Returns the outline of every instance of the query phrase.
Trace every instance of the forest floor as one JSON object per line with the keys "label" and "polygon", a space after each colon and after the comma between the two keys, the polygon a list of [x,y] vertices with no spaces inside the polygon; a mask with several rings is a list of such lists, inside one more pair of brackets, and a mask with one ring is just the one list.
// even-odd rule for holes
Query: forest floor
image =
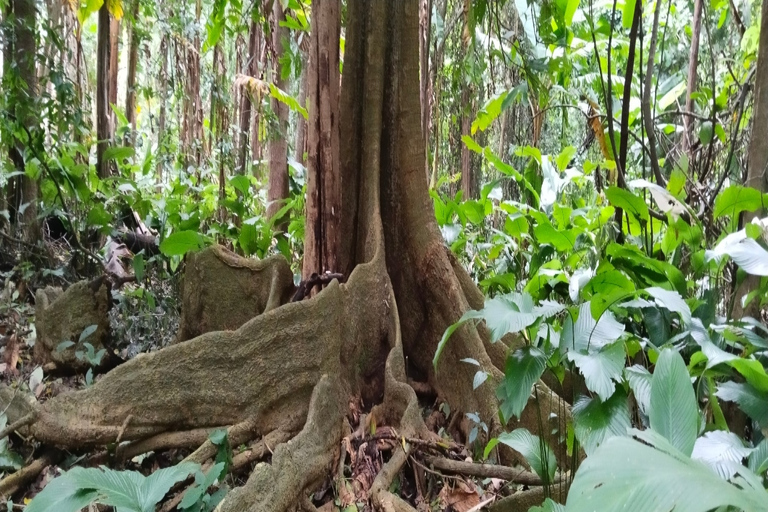
{"label": "forest floor", "polygon": [[[370,405],[358,398],[350,401],[347,417],[347,431],[326,479],[310,499],[320,511],[340,510],[346,512],[369,510],[368,493],[374,480],[398,444],[411,443],[409,460],[389,489],[420,511],[470,512],[483,509],[497,500],[528,488],[524,482],[533,475],[524,469],[471,463],[483,459],[480,440],[467,440],[462,432],[471,432],[470,437],[481,438],[484,425],[451,411],[448,405],[417,389],[425,425],[443,441],[424,441],[405,439],[389,426],[377,426],[366,420]],[[49,284],[63,284],[60,275],[28,282],[16,271],[0,273],[0,381],[32,393],[40,403],[60,394],[83,389],[101,377],[99,367],[77,372],[64,368],[48,371],[36,361],[33,348],[36,340],[34,288]],[[179,324],[178,287],[174,279],[163,280],[151,275],[142,285],[127,283],[112,292],[113,302],[109,316],[114,344],[110,349],[123,361],[142,353],[159,349],[172,342]],[[165,449],[136,454],[128,458],[118,456],[119,448],[112,446],[89,452],[58,452],[54,462],[45,466],[5,498],[17,504],[26,503],[54,478],[74,465],[89,467],[104,465],[117,470],[132,470],[147,475],[159,469],[179,463],[192,453],[195,447]],[[264,438],[248,445],[232,446],[233,465],[223,485],[231,488],[243,485],[255,463],[269,462],[273,447]],[[0,441],[0,479],[40,458],[45,449],[33,440],[12,433],[7,442]],[[191,481],[176,484],[158,510],[173,510]],[[252,455],[259,442],[262,447],[261,456]]]}

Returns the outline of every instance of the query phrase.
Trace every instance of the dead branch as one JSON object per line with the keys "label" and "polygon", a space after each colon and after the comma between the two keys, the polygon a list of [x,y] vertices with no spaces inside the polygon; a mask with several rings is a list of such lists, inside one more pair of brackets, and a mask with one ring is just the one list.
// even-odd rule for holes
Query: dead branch
{"label": "dead branch", "polygon": [[[231,446],[237,446],[249,441],[258,436],[255,431],[256,423],[255,419],[250,419],[229,427],[227,433],[229,442]],[[199,464],[203,464],[207,460],[211,458],[216,454],[218,447],[207,438],[198,449],[185,458],[183,462],[195,462]]]}
{"label": "dead branch", "polygon": [[264,458],[278,445],[288,441],[293,437],[290,433],[280,430],[275,430],[260,440],[254,443],[246,450],[233,456],[232,464],[232,472],[237,472],[251,464]]}
{"label": "dead branch", "polygon": [[527,485],[542,485],[541,478],[534,473],[523,469],[515,469],[507,466],[457,461],[441,457],[429,456],[424,456],[424,462],[433,468],[453,473],[484,478],[496,478],[507,481]]}
{"label": "dead branch", "polygon": [[62,452],[52,449],[47,451],[39,458],[34,460],[30,464],[0,480],[0,496],[9,497],[22,487],[26,485],[36,478],[45,468],[59,461],[62,456]]}

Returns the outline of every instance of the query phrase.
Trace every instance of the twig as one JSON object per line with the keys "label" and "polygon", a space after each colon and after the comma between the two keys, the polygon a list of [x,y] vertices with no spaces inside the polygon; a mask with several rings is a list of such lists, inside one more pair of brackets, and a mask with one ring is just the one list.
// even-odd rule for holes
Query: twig
{"label": "twig", "polygon": [[710,117],[695,113],[677,109],[679,110],[675,110],[665,111],[658,114],[654,117],[654,121],[662,117],[671,115],[684,116],[690,117],[698,120],[705,121],[709,121]]}

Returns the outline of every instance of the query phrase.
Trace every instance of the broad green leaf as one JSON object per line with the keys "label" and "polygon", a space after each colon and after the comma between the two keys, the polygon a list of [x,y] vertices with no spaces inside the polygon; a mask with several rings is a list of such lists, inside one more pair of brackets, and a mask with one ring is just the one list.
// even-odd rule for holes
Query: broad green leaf
{"label": "broad green leaf", "polygon": [[99,491],[93,490],[82,489],[74,483],[67,473],[49,482],[42,491],[35,496],[25,509],[25,512],[78,512],[87,507],[97,499],[100,495]]}
{"label": "broad green leaf", "polygon": [[713,126],[711,121],[703,121],[699,129],[699,134],[698,134],[700,142],[704,145],[709,144],[713,137]]}
{"label": "broad green leaf", "polygon": [[205,243],[205,239],[201,235],[194,231],[189,230],[187,231],[178,231],[173,233],[164,240],[160,245],[160,251],[167,256],[182,256],[188,252],[202,248]]}
{"label": "broad green leaf", "polygon": [[537,347],[525,346],[511,353],[507,359],[504,379],[497,392],[498,397],[501,401],[500,409],[507,422],[513,416],[519,418],[529,399],[533,385],[540,379],[546,368],[547,356]]}
{"label": "broad green leaf", "polygon": [[642,366],[638,365],[634,365],[624,369],[624,374],[634,395],[636,401],[641,411],[646,415],[650,408],[651,392],[652,376],[648,370]]}
{"label": "broad green leaf", "polygon": [[675,291],[671,291],[656,287],[650,287],[643,290],[652,297],[653,297],[658,305],[664,307],[673,312],[680,314],[685,326],[686,325],[690,324],[692,315],[689,307],[680,294]]}
{"label": "broad green leaf", "polygon": [[713,468],[722,478],[729,480],[733,478],[736,473],[736,468],[742,465],[742,461],[751,454],[752,449],[745,447],[741,439],[733,433],[720,430],[714,430],[706,433],[696,440],[691,458],[702,462]]}
{"label": "broad green leaf", "polygon": [[647,205],[643,199],[637,196],[628,190],[613,186],[606,189],[605,194],[613,206],[620,208],[634,216],[637,219],[641,221],[649,221],[649,210]]}
{"label": "broad green leaf", "polygon": [[[504,174],[513,177],[518,183],[522,184],[527,191],[530,192],[535,201],[535,206],[538,206],[540,202],[540,197],[536,189],[531,184],[529,180],[527,179],[510,165],[502,161],[489,147],[485,147],[482,154],[494,167]],[[539,163],[541,158],[540,151],[538,154]]]}
{"label": "broad green leaf", "polygon": [[568,352],[567,356],[578,368],[584,377],[587,388],[598,395],[604,402],[615,393],[615,383],[620,380],[624,366],[625,353],[623,343],[617,342],[603,347],[598,351],[591,351],[585,354],[572,350]]}
{"label": "broad green leaf", "polygon": [[300,114],[306,119],[308,119],[308,112],[306,108],[300,104],[298,100],[294,97],[282,90],[272,83],[269,83],[270,96],[287,105],[292,110]]}
{"label": "broad green leaf", "polygon": [[768,394],[761,393],[747,383],[737,383],[732,381],[728,381],[718,385],[718,389],[715,395],[722,400],[735,402],[743,412],[759,424],[760,428],[764,428],[768,427]]}
{"label": "broad green leaf", "polygon": [[528,512],[566,512],[565,506],[552,500],[551,498],[547,498],[542,504],[541,506],[536,506],[529,509],[528,508]]}
{"label": "broad green leaf", "polygon": [[734,217],[743,211],[754,211],[764,206],[763,195],[756,189],[734,184],[719,193],[715,201],[713,213],[715,218],[726,216]]}
{"label": "broad green leaf", "polygon": [[135,152],[134,148],[130,147],[110,147],[104,151],[103,158],[106,160],[112,160],[121,161],[134,156]]}
{"label": "broad green leaf", "polygon": [[758,477],[762,478],[766,476],[766,472],[768,472],[768,438],[764,438],[751,453],[748,460],[748,466]]}
{"label": "broad green leaf", "polygon": [[629,29],[631,27],[634,15],[637,0],[625,0],[624,5],[622,12],[622,25],[625,29]]}
{"label": "broad green leaf", "polygon": [[606,401],[582,396],[576,402],[573,407],[574,428],[576,437],[584,449],[587,456],[591,456],[602,443],[614,436],[626,436],[628,430],[631,426],[627,397],[621,387]]}
{"label": "broad green leaf", "polygon": [[476,117],[471,126],[471,134],[475,135],[477,130],[485,131],[490,125],[500,114],[505,103],[505,101],[510,92],[505,90],[497,94],[488,100],[482,108],[478,112]]}
{"label": "broad green leaf", "polygon": [[556,459],[550,447],[542,440],[537,436],[530,433],[527,429],[520,428],[508,433],[503,433],[498,436],[498,441],[508,446],[522,455],[531,467],[531,468],[544,482],[552,482],[556,471]]}
{"label": "broad green leaf", "polygon": [[686,455],[690,455],[693,449],[698,430],[698,406],[687,368],[681,356],[676,350],[668,348],[661,351],[653,374],[649,415],[650,425],[652,429],[665,437],[676,448]]}
{"label": "broad green leaf", "polygon": [[685,92],[686,88],[686,81],[682,81],[671,89],[658,101],[659,107],[662,110],[664,110],[675,102],[679,96]]}
{"label": "broad green leaf", "polygon": [[575,228],[564,230],[559,230],[550,224],[539,224],[534,227],[534,233],[537,239],[540,244],[549,244],[555,247],[558,252],[565,252],[572,251],[575,247],[576,239],[580,231]]}
{"label": "broad green leaf", "polygon": [[624,332],[624,325],[618,322],[610,311],[605,311],[598,321],[593,318],[590,307],[590,302],[586,302],[579,307],[577,319],[574,323],[572,315],[566,317],[563,327],[560,345],[561,350],[564,354],[568,350],[574,350],[578,352],[586,352],[592,349],[597,350],[617,340]]}
{"label": "broad green leaf", "polygon": [[483,154],[483,148],[479,145],[468,135],[463,135],[461,139],[467,147],[469,149],[479,154]]}
{"label": "broad green leaf", "polygon": [[670,446],[653,447],[627,437],[613,437],[605,442],[580,467],[569,490],[566,507],[569,512],[592,512],[596,510],[636,512],[652,511],[707,512],[728,505],[744,510],[757,511],[765,508],[766,499],[764,490],[748,486],[740,488],[724,480],[702,463],[691,459]]}

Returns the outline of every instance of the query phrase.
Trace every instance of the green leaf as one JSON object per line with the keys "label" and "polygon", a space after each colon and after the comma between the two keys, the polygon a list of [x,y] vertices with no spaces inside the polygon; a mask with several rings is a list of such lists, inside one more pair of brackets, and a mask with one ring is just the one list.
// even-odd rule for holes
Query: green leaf
{"label": "green leaf", "polygon": [[718,194],[715,203],[713,212],[714,218],[719,218],[723,216],[728,216],[735,218],[741,211],[754,211],[764,206],[763,197],[762,193],[756,189],[739,185],[732,185],[727,188]]}
{"label": "green leaf", "polygon": [[664,307],[673,312],[679,313],[685,325],[690,324],[692,315],[689,307],[680,294],[675,291],[671,291],[656,287],[651,287],[644,290],[649,295],[654,298],[656,302],[659,306]]}
{"label": "green leaf", "polygon": [[525,346],[515,351],[508,356],[505,371],[505,377],[497,393],[501,401],[500,407],[506,422],[513,416],[519,418],[529,399],[533,385],[540,379],[546,367],[547,357],[541,350],[535,347]]}
{"label": "green leaf", "polygon": [[624,5],[622,12],[622,24],[623,28],[628,29],[631,27],[634,15],[637,0],[625,0]]}
{"label": "green leaf", "polygon": [[129,512],[154,512],[156,506],[175,483],[184,479],[200,467],[196,464],[185,463],[156,471],[148,477],[134,471],[116,471],[106,468],[88,468],[76,467],[51,482],[35,497],[26,510],[33,512],[55,511],[60,512],[76,512],[94,502],[115,507],[119,510]]}
{"label": "green leaf", "polygon": [[728,505],[745,510],[760,510],[765,508],[765,491],[745,484],[740,488],[722,479],[709,468],[697,461],[691,459],[659,439],[655,448],[627,437],[613,437],[605,442],[579,467],[568,494],[567,505],[568,512],[593,512],[597,510],[653,511],[706,512]]}
{"label": "green leaf", "polygon": [[761,393],[747,383],[737,383],[732,381],[728,381],[718,385],[718,389],[715,395],[722,400],[735,402],[743,412],[759,424],[760,428],[764,428],[768,427],[768,395]]}
{"label": "green leaf", "polygon": [[652,376],[648,370],[642,366],[638,365],[634,365],[624,369],[624,375],[634,395],[636,401],[641,411],[646,415],[650,408],[651,392]]}
{"label": "green leaf", "polygon": [[573,412],[575,436],[583,447],[587,456],[591,456],[601,444],[612,437],[617,436],[626,436],[628,430],[631,426],[627,397],[621,387],[606,401],[601,402],[598,398],[580,397],[573,406]]}
{"label": "green leaf", "polygon": [[134,156],[135,152],[134,148],[130,147],[110,147],[104,151],[103,158],[107,161],[112,160],[121,161]]}
{"label": "green leaf", "polygon": [[683,359],[676,350],[667,348],[661,351],[654,372],[651,387],[651,394],[649,415],[650,425],[652,429],[662,435],[676,448],[686,455],[691,455],[698,431],[698,408],[696,399],[689,375]]}
{"label": "green leaf", "polygon": [[625,326],[618,322],[610,311],[605,311],[598,322],[593,318],[589,301],[579,306],[577,321],[573,322],[573,316],[569,315],[565,320],[560,343],[560,349],[564,354],[568,349],[583,353],[587,352],[591,349],[597,350],[617,340],[624,332]]}
{"label": "green leaf", "polygon": [[706,145],[710,143],[713,137],[713,126],[711,121],[703,121],[700,127],[698,136],[700,141],[702,145]]}
{"label": "green leaf", "polygon": [[[502,91],[488,100],[478,112],[476,117],[471,126],[471,134],[475,135],[477,130],[485,131],[490,125],[501,113],[507,97],[510,93],[510,91]],[[463,141],[465,137],[470,138],[465,135],[462,139]],[[478,152],[478,153],[482,153],[481,148]]]}
{"label": "green leaf", "polygon": [[80,334],[78,342],[81,343],[88,339],[98,328],[98,325],[94,325],[87,326]]}
{"label": "green leaf", "polygon": [[270,96],[287,105],[292,110],[302,115],[306,119],[308,119],[308,111],[299,102],[296,98],[278,88],[277,86],[269,82]]}
{"label": "green leaf", "polygon": [[659,107],[661,110],[665,110],[666,108],[674,103],[680,95],[684,93],[686,89],[686,81],[681,81],[675,86],[671,89],[658,101]]}
{"label": "green leaf", "polygon": [[598,395],[601,400],[605,401],[614,394],[615,388],[614,381],[619,383],[624,365],[625,353],[623,343],[617,342],[603,347],[598,351],[592,351],[586,354],[570,350],[566,356],[577,366],[584,377],[587,388]]}
{"label": "green leaf", "polygon": [[750,455],[753,449],[745,447],[741,439],[733,433],[720,430],[714,430],[706,433],[696,440],[691,458],[702,462],[713,468],[723,479],[730,480],[736,475],[736,468],[742,466],[742,461]]}
{"label": "green leaf", "polygon": [[647,205],[643,199],[637,196],[628,190],[614,186],[612,186],[605,190],[605,195],[613,206],[617,208],[621,208],[632,215],[638,220],[647,222],[649,219],[649,210]]}
{"label": "green leaf", "polygon": [[749,457],[748,462],[748,466],[758,477],[762,478],[766,476],[766,472],[768,472],[768,438],[764,438],[752,452]]}
{"label": "green leaf", "polygon": [[575,228],[564,230],[559,230],[550,224],[539,224],[534,227],[534,233],[537,239],[540,244],[549,244],[555,247],[558,252],[563,252],[572,251],[575,247],[576,239],[580,231]]}
{"label": "green leaf", "polygon": [[182,256],[188,252],[200,249],[205,245],[205,239],[201,235],[194,231],[189,230],[185,231],[178,231],[173,233],[164,240],[160,245],[160,251],[167,256]]}
{"label": "green leaf", "polygon": [[132,261],[132,264],[136,280],[140,283],[143,282],[144,277],[145,273],[145,264],[144,255],[140,253],[135,255]]}
{"label": "green leaf", "polygon": [[556,460],[554,454],[549,446],[537,436],[530,433],[527,429],[520,428],[508,433],[503,433],[498,436],[498,441],[518,452],[523,456],[536,474],[545,482],[552,482],[556,469]]}
{"label": "green leaf", "polygon": [[462,135],[461,139],[467,147],[470,150],[482,155],[484,151],[483,148],[474,141],[471,136],[467,135]]}

